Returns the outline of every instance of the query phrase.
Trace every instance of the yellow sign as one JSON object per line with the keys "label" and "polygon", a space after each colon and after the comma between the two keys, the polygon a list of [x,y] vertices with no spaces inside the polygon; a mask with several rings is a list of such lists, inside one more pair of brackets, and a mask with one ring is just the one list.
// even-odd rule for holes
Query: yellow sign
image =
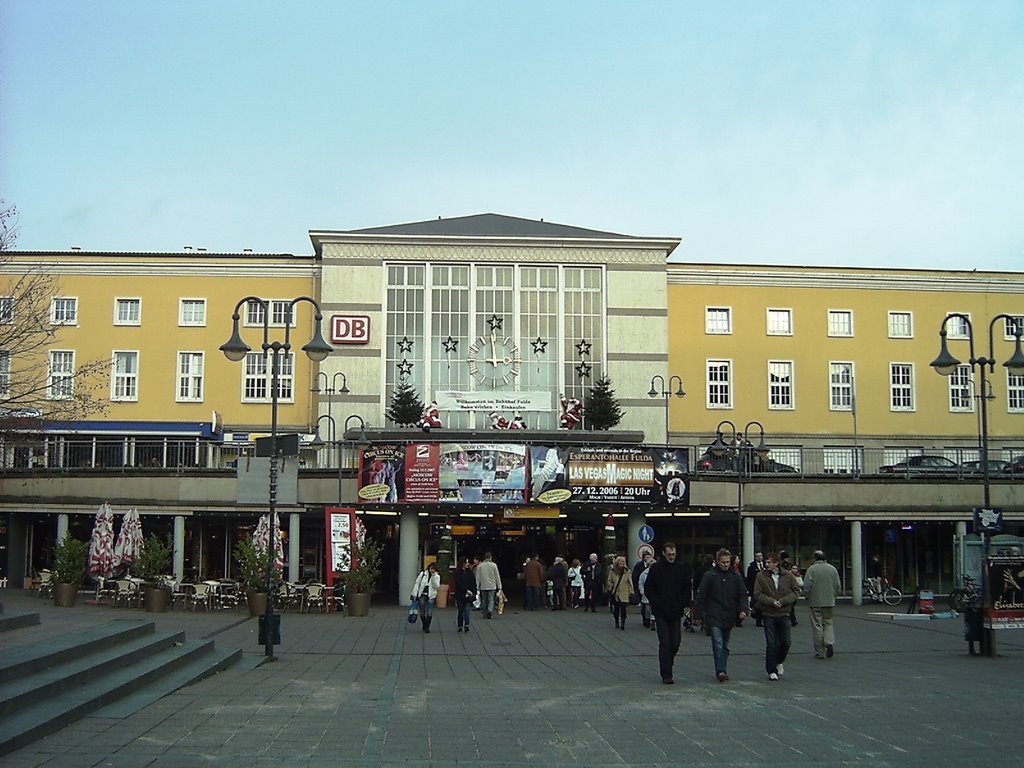
{"label": "yellow sign", "polygon": [[451,525],[451,536],[471,536],[476,534],[476,525]]}
{"label": "yellow sign", "polygon": [[559,518],[559,509],[551,507],[506,507],[503,511],[503,517],[507,519],[534,518]]}
{"label": "yellow sign", "polygon": [[571,498],[572,494],[570,490],[566,488],[555,488],[543,492],[537,497],[537,501],[546,504],[556,505],[567,501]]}
{"label": "yellow sign", "polygon": [[380,483],[364,486],[358,490],[358,497],[365,500],[378,500],[387,496],[390,490],[387,484]]}

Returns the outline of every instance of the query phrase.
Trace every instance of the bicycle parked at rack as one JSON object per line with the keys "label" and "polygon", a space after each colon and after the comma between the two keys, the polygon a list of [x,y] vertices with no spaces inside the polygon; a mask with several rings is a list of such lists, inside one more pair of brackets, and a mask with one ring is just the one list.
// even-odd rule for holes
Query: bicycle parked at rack
{"label": "bicycle parked at rack", "polygon": [[953,590],[949,596],[949,604],[952,610],[961,613],[970,608],[977,608],[981,606],[982,596],[979,587],[970,575],[964,573],[962,587]]}
{"label": "bicycle parked at rack", "polygon": [[891,606],[899,604],[903,597],[902,592],[898,589],[890,584],[884,576],[880,578],[867,578],[863,580],[862,588],[865,596],[876,603],[884,603]]}

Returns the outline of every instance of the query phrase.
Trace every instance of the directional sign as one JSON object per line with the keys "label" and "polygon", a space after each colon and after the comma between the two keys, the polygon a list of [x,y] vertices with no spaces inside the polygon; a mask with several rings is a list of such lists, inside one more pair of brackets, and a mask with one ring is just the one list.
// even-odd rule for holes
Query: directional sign
{"label": "directional sign", "polygon": [[650,543],[654,537],[654,531],[652,527],[646,524],[641,526],[638,532],[638,538],[641,543]]}

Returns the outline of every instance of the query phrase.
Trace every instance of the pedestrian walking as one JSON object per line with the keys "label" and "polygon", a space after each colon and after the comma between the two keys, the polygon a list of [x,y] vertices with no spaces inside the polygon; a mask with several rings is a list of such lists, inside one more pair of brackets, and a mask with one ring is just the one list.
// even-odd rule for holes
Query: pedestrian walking
{"label": "pedestrian walking", "polygon": [[624,556],[620,555],[615,558],[607,576],[606,585],[612,612],[617,629],[624,630],[630,596],[633,592],[631,576]]}
{"label": "pedestrian walking", "polygon": [[[779,558],[780,568],[791,572],[798,580],[798,587],[800,584],[799,569],[793,571],[795,565],[790,558],[789,554],[784,550],[780,550],[778,554]],[[798,619],[796,613],[795,603],[791,606],[789,616],[790,624],[794,627],[798,625]]]}
{"label": "pedestrian walking", "polygon": [[682,629],[682,616],[691,603],[691,576],[686,565],[676,560],[677,555],[676,544],[667,541],[662,547],[662,558],[655,562],[648,570],[644,588],[654,617],[659,644],[659,670],[663,684],[674,684],[673,674],[674,660],[680,646]]}
{"label": "pedestrian walking", "polygon": [[820,659],[833,657],[835,640],[834,629],[834,611],[836,600],[841,588],[840,578],[837,569],[827,561],[825,554],[822,550],[816,550],[813,555],[815,561],[806,571],[804,575],[803,590],[809,603],[815,657]]}
{"label": "pedestrian walking", "polygon": [[542,599],[541,595],[544,584],[544,570],[535,553],[524,564],[523,568],[525,592],[525,610],[534,611],[540,607]]}
{"label": "pedestrian walking", "polygon": [[419,617],[424,633],[429,633],[432,620],[432,613],[440,582],[440,576],[437,571],[436,563],[430,563],[427,568],[418,575],[413,587],[411,599],[418,601]]}
{"label": "pedestrian walking", "polygon": [[585,595],[584,607],[589,609],[591,612],[595,612],[603,587],[603,567],[596,553],[591,553],[588,562],[583,569],[583,575]]}
{"label": "pedestrian walking", "polygon": [[751,599],[750,610],[757,627],[762,627],[763,623],[760,612],[753,600],[754,584],[758,573],[766,569],[763,554],[760,550],[754,553],[754,559],[748,565],[746,572],[746,583],[748,595]]}
{"label": "pedestrian walking", "polygon": [[644,627],[653,630],[655,629],[655,622],[651,610],[650,601],[646,594],[646,583],[650,570],[650,568],[654,561],[653,557],[645,557],[644,561],[644,567],[637,580],[637,591],[640,596],[640,605],[642,622]]}
{"label": "pedestrian walking", "polygon": [[564,610],[566,602],[567,570],[564,560],[561,556],[556,556],[552,565],[547,571],[546,575],[547,581],[551,584],[552,600],[551,610]]}
{"label": "pedestrian walking", "polygon": [[476,569],[476,579],[477,587],[480,592],[482,616],[486,619],[491,619],[496,606],[496,595],[502,588],[502,583],[498,566],[494,563],[490,552],[485,552],[483,561],[479,563]]}
{"label": "pedestrian walking", "polygon": [[789,615],[790,611],[800,594],[800,590],[792,573],[780,567],[779,555],[770,552],[767,558],[767,569],[758,574],[755,584],[755,599],[763,616],[766,646],[765,657],[765,667],[769,680],[778,681],[784,674],[784,665],[791,643],[791,625]]}
{"label": "pedestrian walking", "polygon": [[732,628],[747,616],[747,591],[743,578],[732,567],[732,553],[723,547],[716,554],[716,567],[704,574],[696,595],[695,607],[697,617],[702,619],[710,635],[716,676],[719,682],[726,682],[729,678],[727,668],[729,653],[729,641]]}
{"label": "pedestrian walking", "polygon": [[582,571],[582,567],[579,559],[573,559],[571,564],[567,572],[567,576],[569,588],[569,601],[574,609],[578,609],[581,604],[581,600],[583,596],[584,582]]}
{"label": "pedestrian walking", "polygon": [[457,618],[458,632],[470,632],[470,617],[474,601],[477,596],[477,584],[474,570],[468,557],[462,557],[455,578],[454,590],[458,614]]}

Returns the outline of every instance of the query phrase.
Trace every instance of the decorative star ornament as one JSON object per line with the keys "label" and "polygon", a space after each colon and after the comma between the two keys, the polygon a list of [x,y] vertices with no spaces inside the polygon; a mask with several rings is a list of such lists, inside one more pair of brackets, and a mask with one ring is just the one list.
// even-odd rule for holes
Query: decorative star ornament
{"label": "decorative star ornament", "polygon": [[493,315],[486,321],[488,325],[492,331],[498,331],[502,330],[503,323],[503,319],[499,317],[495,314],[491,314]]}
{"label": "decorative star ornament", "polygon": [[413,347],[413,341],[406,336],[402,336],[404,337],[398,342],[398,348],[400,352],[407,353],[412,351]]}
{"label": "decorative star ornament", "polygon": [[532,342],[532,346],[534,354],[545,354],[548,343],[547,341],[542,339],[538,335],[538,338]]}
{"label": "decorative star ornament", "polygon": [[402,380],[407,379],[411,375],[413,368],[413,363],[404,358],[398,365],[397,368],[399,375]]}
{"label": "decorative star ornament", "polygon": [[442,342],[445,352],[449,354],[457,351],[459,341],[450,336]]}
{"label": "decorative star ornament", "polygon": [[585,340],[580,340],[575,346],[577,352],[580,357],[584,357],[590,355],[592,344]]}
{"label": "decorative star ornament", "polygon": [[577,375],[581,380],[589,377],[591,373],[591,366],[585,362],[580,362],[575,368]]}

